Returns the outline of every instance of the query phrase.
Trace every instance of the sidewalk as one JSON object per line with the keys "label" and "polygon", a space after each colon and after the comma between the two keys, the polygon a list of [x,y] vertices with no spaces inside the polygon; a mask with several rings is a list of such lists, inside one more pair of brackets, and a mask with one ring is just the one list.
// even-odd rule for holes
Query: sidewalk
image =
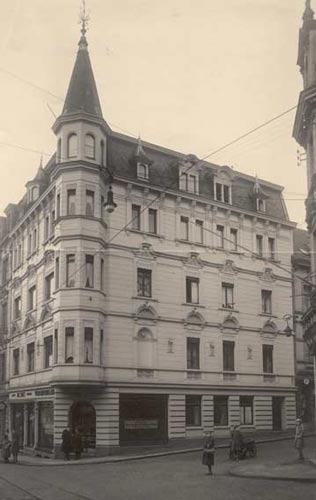
{"label": "sidewalk", "polygon": [[281,464],[251,464],[237,465],[230,469],[229,474],[233,476],[256,479],[282,480],[309,483],[316,483],[316,466],[311,464],[311,460],[307,460],[303,462],[294,461]]}
{"label": "sidewalk", "polygon": [[[58,459],[37,457],[22,455],[19,456],[19,464],[30,466],[76,466],[88,464],[113,463],[127,461],[145,459],[171,455],[201,451],[203,446],[203,439],[192,439],[176,442],[171,442],[166,445],[123,447],[118,455],[99,457],[88,457],[84,456],[79,460],[71,460],[67,461]],[[256,432],[254,436],[257,444],[293,439],[294,430],[277,432],[273,431],[265,432]],[[229,448],[229,440],[226,438],[216,438],[216,448]],[[306,437],[316,435],[314,432],[306,434]],[[243,468],[241,465],[239,473],[244,474]],[[248,462],[246,468],[249,469]],[[238,472],[236,468],[232,470]]]}

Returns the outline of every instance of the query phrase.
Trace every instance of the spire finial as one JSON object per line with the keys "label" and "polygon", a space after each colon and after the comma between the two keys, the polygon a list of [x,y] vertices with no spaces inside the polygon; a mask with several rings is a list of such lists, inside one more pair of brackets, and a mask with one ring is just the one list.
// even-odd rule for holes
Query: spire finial
{"label": "spire finial", "polygon": [[305,10],[303,16],[303,20],[306,21],[313,20],[314,18],[314,12],[311,7],[311,0],[306,0],[305,6]]}
{"label": "spire finial", "polygon": [[83,37],[84,37],[87,31],[88,24],[89,20],[89,16],[86,12],[86,9],[85,0],[82,0],[79,22],[81,25],[81,32]]}

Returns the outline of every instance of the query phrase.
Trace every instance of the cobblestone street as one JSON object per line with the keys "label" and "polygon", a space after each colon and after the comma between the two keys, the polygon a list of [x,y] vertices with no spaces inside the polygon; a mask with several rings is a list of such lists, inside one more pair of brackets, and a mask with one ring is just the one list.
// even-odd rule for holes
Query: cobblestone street
{"label": "cobblestone street", "polygon": [[[168,456],[157,459],[150,459],[112,464],[79,465],[62,467],[51,466],[43,467],[0,464],[0,500],[124,500],[187,500],[207,498],[214,500],[274,500],[312,500],[316,498],[315,485],[299,482],[233,477],[228,472],[236,466],[227,460],[227,450],[217,451],[215,477],[208,476],[205,469],[201,464],[201,453],[193,453]],[[296,454],[291,441],[260,445],[258,458],[248,460],[249,466],[256,464],[280,464],[295,461]],[[315,456],[316,438],[308,441],[306,456],[311,457]]]}

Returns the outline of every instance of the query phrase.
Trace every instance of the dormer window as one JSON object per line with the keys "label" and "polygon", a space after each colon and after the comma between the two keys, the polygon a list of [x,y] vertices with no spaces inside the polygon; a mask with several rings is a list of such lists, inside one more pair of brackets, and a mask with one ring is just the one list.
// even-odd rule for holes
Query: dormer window
{"label": "dormer window", "polygon": [[215,200],[218,201],[231,204],[232,203],[231,198],[231,186],[220,182],[215,182]]}
{"label": "dormer window", "polygon": [[257,198],[256,201],[257,207],[257,211],[260,212],[265,212],[266,210],[266,200],[262,198]]}
{"label": "dormer window", "polygon": [[180,171],[179,184],[181,190],[196,194],[198,194],[198,175],[193,173],[188,173],[184,171]]}
{"label": "dormer window", "polygon": [[91,134],[86,134],[85,139],[85,157],[92,159],[95,159],[95,139],[93,135]]}
{"label": "dormer window", "polygon": [[68,158],[72,158],[77,157],[78,153],[78,139],[77,134],[73,133],[68,136],[67,145],[67,156]]}
{"label": "dormer window", "polygon": [[148,180],[149,178],[149,166],[143,163],[139,162],[137,164],[137,177],[143,180]]}

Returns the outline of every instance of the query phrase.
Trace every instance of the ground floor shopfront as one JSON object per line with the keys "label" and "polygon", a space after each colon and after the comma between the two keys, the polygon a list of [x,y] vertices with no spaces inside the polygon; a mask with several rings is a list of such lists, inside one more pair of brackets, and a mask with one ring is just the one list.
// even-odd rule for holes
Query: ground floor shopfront
{"label": "ground floor shopfront", "polygon": [[240,425],[246,430],[285,430],[295,426],[296,410],[295,390],[262,391],[242,389],[181,388],[171,390],[155,387],[100,387],[94,388],[81,386],[48,388],[17,392],[9,395],[8,404],[8,425],[18,431],[20,442],[20,446],[27,450],[51,452],[57,456],[61,454],[62,432],[68,425],[73,431],[77,429],[81,434],[84,449],[91,454],[102,455],[119,452],[120,447],[128,445],[157,444],[164,444],[171,440],[202,437],[204,430],[214,429],[217,436],[228,436],[233,425]]}

